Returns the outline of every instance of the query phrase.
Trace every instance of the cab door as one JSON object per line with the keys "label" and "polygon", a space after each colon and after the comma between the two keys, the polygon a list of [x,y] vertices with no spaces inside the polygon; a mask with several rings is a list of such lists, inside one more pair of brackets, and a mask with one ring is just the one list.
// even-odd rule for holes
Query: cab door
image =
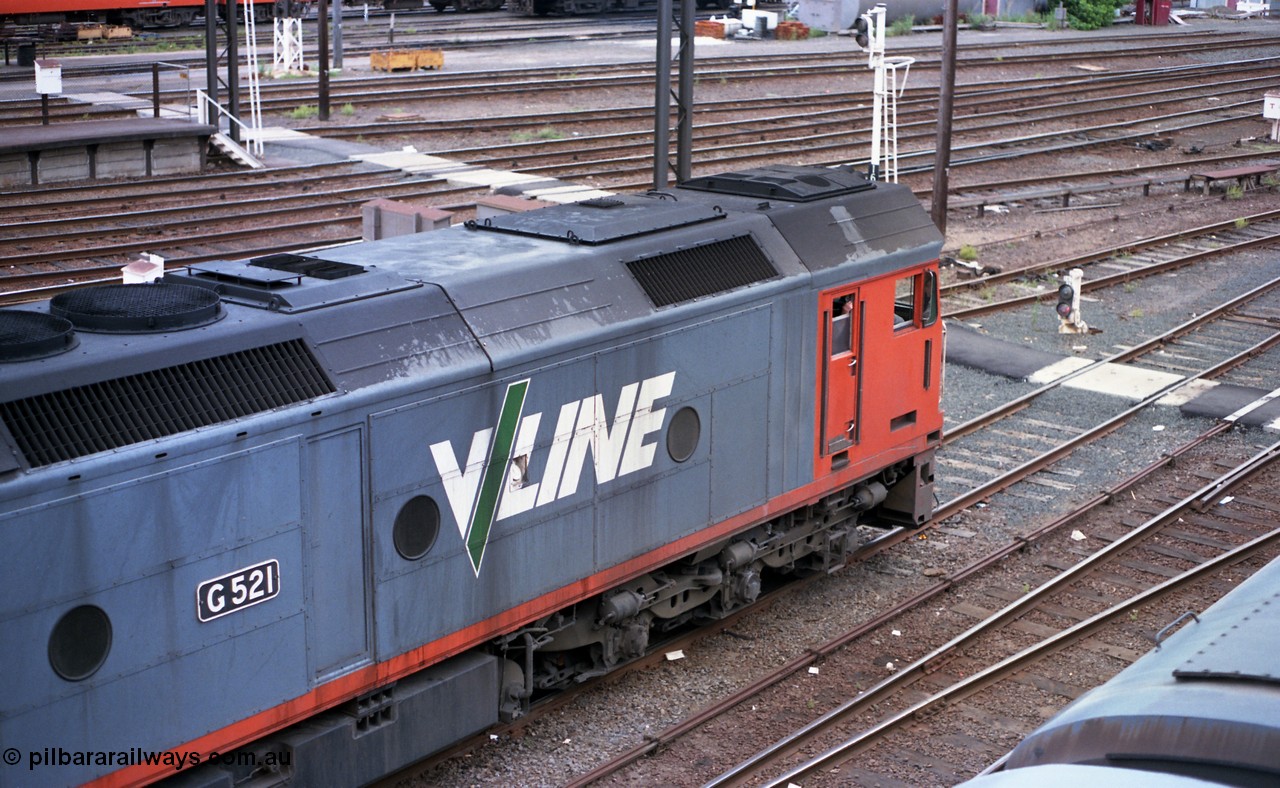
{"label": "cab door", "polygon": [[819,327],[817,457],[816,476],[844,468],[850,461],[849,449],[858,443],[861,411],[861,397],[859,361],[864,324],[864,304],[860,301],[858,287],[845,287],[824,291],[820,296]]}

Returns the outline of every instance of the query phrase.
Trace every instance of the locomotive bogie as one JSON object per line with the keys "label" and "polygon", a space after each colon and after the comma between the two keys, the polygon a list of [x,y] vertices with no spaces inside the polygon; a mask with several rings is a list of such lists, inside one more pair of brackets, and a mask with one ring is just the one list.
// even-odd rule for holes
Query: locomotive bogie
{"label": "locomotive bogie", "polygon": [[[665,195],[616,197],[492,219],[489,223],[304,254],[208,263],[168,273],[163,283],[76,292],[204,304],[195,323],[157,326],[154,308],[139,326],[118,326],[54,301],[18,310],[74,325],[73,341],[0,364],[0,573],[23,590],[0,600],[0,639],[14,647],[0,721],[5,745],[36,752],[53,735],[80,750],[232,753],[303,782],[320,773],[358,784],[524,709],[538,691],[575,683],[635,657],[664,631],[717,618],[750,603],[777,576],[838,569],[864,539],[863,529],[923,524],[932,509],[932,455],[940,439],[941,325],[936,318],[936,258],[942,240],[908,190],[841,170],[777,167],[692,182]],[[126,763],[30,772],[41,781],[147,782],[174,774],[166,765]],[[217,782],[242,766],[215,763],[190,776]]]}

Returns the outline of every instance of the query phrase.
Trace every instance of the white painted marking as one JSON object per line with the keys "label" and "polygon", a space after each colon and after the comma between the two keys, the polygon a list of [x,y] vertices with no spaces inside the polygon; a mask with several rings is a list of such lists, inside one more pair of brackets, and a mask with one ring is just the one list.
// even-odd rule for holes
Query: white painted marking
{"label": "white painted marking", "polygon": [[1196,379],[1189,382],[1159,399],[1156,404],[1172,407],[1179,407],[1197,398],[1221,384],[1216,381],[1201,379]]}
{"label": "white painted marking", "polygon": [[1042,385],[1055,381],[1094,363],[1088,359],[1069,356],[1039,370],[1028,377],[1028,381],[1035,384]]}
{"label": "white painted marking", "polygon": [[508,172],[489,169],[480,169],[471,171],[464,171],[448,173],[447,178],[450,183],[466,186],[476,186],[491,187],[497,185],[506,185],[525,182],[543,181],[545,178],[522,173]]}
{"label": "white painted marking", "polygon": [[1135,401],[1147,398],[1161,390],[1182,381],[1186,377],[1174,374],[1124,365],[1108,363],[1088,371],[1063,383],[1064,387],[1095,393],[1117,396]]}
{"label": "white painted marking", "polygon": [[1275,389],[1266,395],[1239,409],[1224,419],[1229,422],[1234,422],[1251,412],[1265,405],[1280,395],[1280,389]]}
{"label": "white painted marking", "polygon": [[547,193],[537,190],[525,192],[526,196],[562,204],[578,202],[591,199],[615,196],[612,192],[595,189],[581,189],[563,193]]}

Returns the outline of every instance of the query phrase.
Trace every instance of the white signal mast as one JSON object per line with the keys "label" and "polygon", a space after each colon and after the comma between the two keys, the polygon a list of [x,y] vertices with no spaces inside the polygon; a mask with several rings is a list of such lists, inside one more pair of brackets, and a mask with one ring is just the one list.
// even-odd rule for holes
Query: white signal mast
{"label": "white signal mast", "polygon": [[869,175],[874,180],[898,181],[897,101],[905,89],[910,66],[915,60],[910,56],[885,56],[886,6],[878,3],[873,9],[860,17],[856,39],[859,44],[867,48],[869,55],[868,67],[874,70],[873,98],[872,145]]}
{"label": "white signal mast", "polygon": [[275,0],[273,12],[274,29],[272,74],[276,76],[292,73],[301,73],[304,69],[302,18],[306,8],[297,0]]}

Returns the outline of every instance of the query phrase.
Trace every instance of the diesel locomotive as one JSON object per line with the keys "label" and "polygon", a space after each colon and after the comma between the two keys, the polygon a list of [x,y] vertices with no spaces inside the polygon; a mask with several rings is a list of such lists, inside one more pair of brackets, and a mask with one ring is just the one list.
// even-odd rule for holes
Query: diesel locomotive
{"label": "diesel locomotive", "polygon": [[909,189],[845,169],[775,166],[694,179],[672,190],[586,200],[378,242],[171,269],[159,283],[89,287],[0,311],[0,637],[3,647],[0,740],[20,761],[0,769],[0,784],[138,784],[176,777],[185,785],[231,785],[250,780],[359,785],[525,710],[532,697],[610,670],[674,627],[715,619],[752,602],[774,575],[836,570],[875,528],[919,527],[932,515],[934,453],[940,441],[943,338],[936,287],[941,236]]}

